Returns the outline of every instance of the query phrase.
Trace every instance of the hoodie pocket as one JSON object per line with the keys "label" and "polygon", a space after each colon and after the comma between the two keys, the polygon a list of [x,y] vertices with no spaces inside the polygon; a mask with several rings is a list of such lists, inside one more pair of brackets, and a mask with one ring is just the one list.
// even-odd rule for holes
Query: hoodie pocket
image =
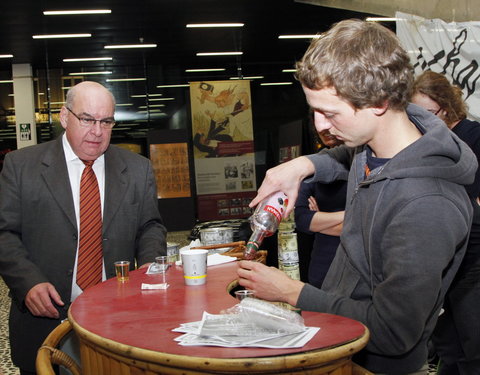
{"label": "hoodie pocket", "polygon": [[354,291],[357,287],[359,283],[361,277],[357,270],[351,265],[347,257],[342,257],[340,261],[337,261],[335,265],[333,264],[328,273],[324,283],[322,286],[322,289],[329,290],[335,290],[335,294],[342,295],[346,297],[351,297]]}

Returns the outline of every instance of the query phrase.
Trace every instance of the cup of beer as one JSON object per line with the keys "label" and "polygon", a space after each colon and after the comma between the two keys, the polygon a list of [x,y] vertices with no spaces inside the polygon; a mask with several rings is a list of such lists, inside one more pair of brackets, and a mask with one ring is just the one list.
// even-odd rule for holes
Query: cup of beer
{"label": "cup of beer", "polygon": [[115,265],[115,269],[117,280],[120,282],[125,282],[129,280],[129,272],[130,262],[128,261],[117,261],[113,264]]}

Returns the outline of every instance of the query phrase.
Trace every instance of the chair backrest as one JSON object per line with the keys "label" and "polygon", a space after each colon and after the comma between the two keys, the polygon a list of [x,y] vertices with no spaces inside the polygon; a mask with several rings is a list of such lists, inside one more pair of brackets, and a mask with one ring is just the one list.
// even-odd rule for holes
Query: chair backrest
{"label": "chair backrest", "polygon": [[72,329],[71,323],[67,320],[65,320],[50,333],[44,341],[37,353],[36,364],[37,375],[56,375],[52,365],[56,364],[64,367],[70,371],[72,375],[81,375],[81,370],[77,363],[68,355],[57,348],[60,342]]}

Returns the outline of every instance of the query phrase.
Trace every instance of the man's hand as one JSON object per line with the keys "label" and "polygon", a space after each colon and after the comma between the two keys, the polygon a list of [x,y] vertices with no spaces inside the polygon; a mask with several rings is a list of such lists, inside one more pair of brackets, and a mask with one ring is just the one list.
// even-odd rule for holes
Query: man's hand
{"label": "man's hand", "polygon": [[240,261],[237,273],[239,277],[239,284],[244,287],[255,291],[255,296],[269,301],[286,302],[295,307],[299,296],[304,284],[303,282],[289,278],[285,273],[273,267],[268,267],[259,262],[245,261]]}
{"label": "man's hand", "polygon": [[59,313],[53,304],[52,301],[58,305],[64,306],[64,304],[55,288],[51,283],[46,282],[38,284],[31,288],[27,294],[25,299],[25,303],[30,312],[35,316],[42,317],[55,318],[59,318]]}
{"label": "man's hand", "polygon": [[307,158],[302,156],[281,164],[268,170],[262,184],[258,190],[257,195],[248,206],[253,207],[272,194],[276,192],[280,191],[286,194],[288,198],[288,205],[284,214],[284,217],[288,217],[293,210],[297,199],[300,184],[304,178],[314,173],[314,164]]}

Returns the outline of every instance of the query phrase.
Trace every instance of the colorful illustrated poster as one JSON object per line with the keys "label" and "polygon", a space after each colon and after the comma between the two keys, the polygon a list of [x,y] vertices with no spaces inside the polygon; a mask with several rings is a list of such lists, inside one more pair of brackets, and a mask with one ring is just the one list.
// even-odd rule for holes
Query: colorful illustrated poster
{"label": "colorful illustrated poster", "polygon": [[168,144],[150,144],[150,158],[152,162],[156,179],[157,187],[157,194],[158,198],[170,198],[191,197],[189,168],[188,163],[188,154],[187,143],[172,143]]}
{"label": "colorful illustrated poster", "polygon": [[[198,214],[201,221],[207,220],[245,217],[249,215],[248,203],[243,205],[256,195],[256,184],[253,133],[250,87],[250,81],[246,80],[234,81],[223,81],[195,82],[190,83],[190,95],[192,111],[192,131],[198,204]],[[239,205],[231,205],[232,202],[243,202]]]}

